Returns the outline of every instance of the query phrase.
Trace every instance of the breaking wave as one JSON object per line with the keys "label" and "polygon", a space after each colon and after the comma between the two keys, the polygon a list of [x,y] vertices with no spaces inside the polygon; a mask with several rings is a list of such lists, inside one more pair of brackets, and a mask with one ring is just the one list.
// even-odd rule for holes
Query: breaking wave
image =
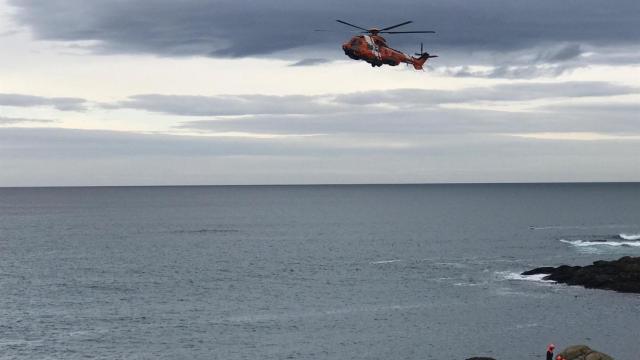
{"label": "breaking wave", "polygon": [[385,264],[398,262],[403,261],[400,259],[395,259],[391,260],[383,260],[370,262],[370,264]]}
{"label": "breaking wave", "polygon": [[628,234],[622,233],[618,235],[620,239],[627,240],[635,241],[640,240],[640,234]]}
{"label": "breaking wave", "polygon": [[570,240],[560,239],[561,242],[569,244],[578,247],[602,246],[606,246],[619,247],[623,246],[634,247],[640,247],[640,241],[594,241],[574,240]]}
{"label": "breaking wave", "polygon": [[556,283],[552,280],[544,280],[543,278],[549,274],[524,275],[515,272],[498,272],[497,274],[503,278],[507,280],[531,281],[537,282],[548,283]]}
{"label": "breaking wave", "polygon": [[529,228],[531,230],[554,230],[575,229],[582,229],[613,228],[627,228],[634,227],[637,225],[627,224],[596,224],[592,225],[530,225]]}

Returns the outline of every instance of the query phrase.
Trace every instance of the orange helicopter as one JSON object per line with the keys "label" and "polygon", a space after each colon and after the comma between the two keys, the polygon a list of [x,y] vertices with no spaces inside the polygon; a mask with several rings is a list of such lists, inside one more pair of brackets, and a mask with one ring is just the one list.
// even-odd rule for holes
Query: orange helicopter
{"label": "orange helicopter", "polygon": [[411,64],[417,70],[423,70],[423,65],[428,59],[438,57],[437,55],[432,55],[422,51],[424,50],[421,42],[420,53],[415,53],[416,57],[410,56],[400,51],[394,49],[388,46],[385,39],[378,34],[390,34],[425,33],[436,33],[433,31],[389,31],[389,30],[412,23],[412,21],[408,21],[395,25],[381,29],[373,28],[368,29],[340,20],[335,21],[362,30],[363,35],[358,35],[353,37],[347,42],[342,45],[345,54],[352,59],[357,60],[363,60],[375,67],[385,64],[392,66],[396,66],[402,63]]}

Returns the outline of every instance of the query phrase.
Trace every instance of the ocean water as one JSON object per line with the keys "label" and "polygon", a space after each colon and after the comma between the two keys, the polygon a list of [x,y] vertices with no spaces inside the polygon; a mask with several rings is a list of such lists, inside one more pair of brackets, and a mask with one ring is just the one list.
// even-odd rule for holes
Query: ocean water
{"label": "ocean water", "polygon": [[59,188],[0,189],[0,359],[464,359],[478,354],[504,359],[542,359],[548,342],[554,342],[559,347],[584,342],[621,360],[638,359],[640,352],[640,296],[565,286],[517,275],[521,272],[542,265],[581,264],[628,255],[640,256],[640,184],[505,184],[495,185],[311,186]]}

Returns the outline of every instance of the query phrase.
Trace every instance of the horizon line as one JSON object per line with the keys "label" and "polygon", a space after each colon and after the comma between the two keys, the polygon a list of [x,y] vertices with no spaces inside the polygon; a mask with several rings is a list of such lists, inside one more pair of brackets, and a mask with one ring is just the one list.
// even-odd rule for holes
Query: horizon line
{"label": "horizon line", "polygon": [[526,182],[518,181],[497,181],[493,182],[417,182],[395,183],[295,183],[287,184],[283,183],[267,184],[262,183],[250,184],[161,184],[139,185],[48,185],[26,186],[0,186],[0,189],[44,189],[67,188],[150,188],[173,187],[293,187],[314,186],[316,187],[325,186],[329,187],[334,186],[431,186],[454,185],[566,185],[613,184],[640,184],[640,181],[538,181]]}

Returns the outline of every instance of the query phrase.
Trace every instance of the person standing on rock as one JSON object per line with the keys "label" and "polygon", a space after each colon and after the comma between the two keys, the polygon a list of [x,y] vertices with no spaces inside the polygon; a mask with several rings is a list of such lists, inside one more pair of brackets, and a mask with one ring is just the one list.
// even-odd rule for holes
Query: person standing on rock
{"label": "person standing on rock", "polygon": [[549,344],[547,348],[546,359],[547,360],[554,360],[553,356],[554,348],[555,350],[555,345],[553,344]]}

